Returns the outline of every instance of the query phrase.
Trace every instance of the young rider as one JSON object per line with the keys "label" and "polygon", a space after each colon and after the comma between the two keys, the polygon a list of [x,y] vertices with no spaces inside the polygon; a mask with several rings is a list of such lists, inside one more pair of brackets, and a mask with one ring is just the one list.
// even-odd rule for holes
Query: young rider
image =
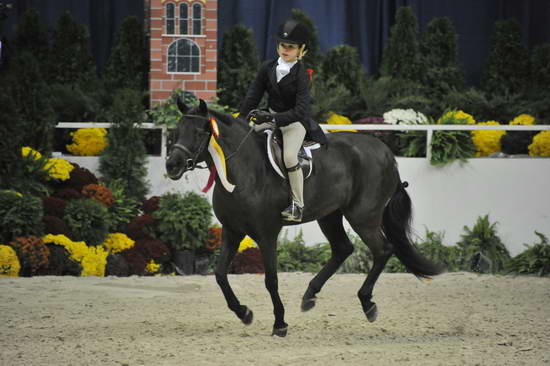
{"label": "young rider", "polygon": [[309,39],[309,33],[306,27],[302,24],[293,20],[289,20],[280,26],[277,35],[277,47],[278,59],[270,60],[263,63],[255,79],[251,84],[245,98],[240,107],[240,116],[246,116],[257,107],[263,95],[267,91],[269,112],[255,111],[250,116],[252,121],[257,124],[274,123],[282,131],[283,145],[283,160],[288,173],[288,178],[291,190],[291,204],[280,213],[286,221],[301,222],[304,205],[303,190],[303,174],[299,164],[297,156],[306,135],[311,139],[322,144],[326,143],[326,138],[319,125],[310,118],[310,101],[309,88],[310,78],[301,60],[307,51],[307,43]]}

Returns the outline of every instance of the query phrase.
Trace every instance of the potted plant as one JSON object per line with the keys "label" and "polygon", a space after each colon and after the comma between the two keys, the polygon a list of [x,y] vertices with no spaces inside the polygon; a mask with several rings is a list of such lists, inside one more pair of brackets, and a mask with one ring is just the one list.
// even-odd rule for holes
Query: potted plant
{"label": "potted plant", "polygon": [[208,236],[208,229],[211,225],[212,217],[212,208],[207,199],[193,192],[188,192],[184,194],[178,193],[167,193],[162,196],[159,201],[159,208],[153,213],[153,217],[158,220],[159,238],[173,247],[173,260],[177,273],[189,275],[194,273],[194,269],[195,253],[198,248],[202,247]]}

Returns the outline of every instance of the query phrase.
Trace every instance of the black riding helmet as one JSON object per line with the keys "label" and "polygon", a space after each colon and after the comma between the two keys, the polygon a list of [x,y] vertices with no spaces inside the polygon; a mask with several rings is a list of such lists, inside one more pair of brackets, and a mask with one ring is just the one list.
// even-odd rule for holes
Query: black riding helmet
{"label": "black riding helmet", "polygon": [[290,19],[280,26],[277,35],[277,43],[289,43],[301,45],[307,45],[309,38],[309,32],[307,28],[302,24],[292,19]]}

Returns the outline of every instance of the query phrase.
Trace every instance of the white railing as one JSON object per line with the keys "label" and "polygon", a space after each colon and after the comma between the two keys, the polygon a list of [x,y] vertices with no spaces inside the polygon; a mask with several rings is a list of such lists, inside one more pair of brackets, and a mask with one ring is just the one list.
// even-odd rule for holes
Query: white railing
{"label": "white railing", "polygon": [[[88,128],[110,128],[112,125],[112,123],[106,122],[59,122],[56,126],[56,128],[67,128],[71,129]],[[164,158],[166,157],[167,145],[167,134],[166,132],[167,128],[156,125],[152,123],[142,123],[135,126],[144,129],[162,129],[161,148],[161,157]],[[61,155],[61,153],[54,153],[57,155]]]}
{"label": "white railing", "polygon": [[[467,130],[494,130],[517,131],[539,131],[550,130],[550,125],[409,125],[371,124],[320,124],[321,128],[325,131],[332,130],[351,130],[362,131],[366,130],[377,131],[389,130],[390,131],[426,131],[426,159],[431,160],[431,144],[433,131],[450,130],[456,131]],[[84,128],[110,128],[112,123],[104,122],[59,122],[55,128],[69,128],[73,129]],[[162,127],[151,123],[141,123],[139,127],[145,129],[162,129],[161,155],[162,159],[166,157],[167,138],[166,127]]]}
{"label": "white railing", "polygon": [[413,130],[418,131],[427,131],[426,138],[426,159],[430,162],[432,153],[431,150],[431,146],[433,131],[450,130],[458,131],[465,130],[494,130],[517,131],[537,131],[550,130],[550,125],[402,125],[380,124],[345,124],[341,125],[331,124],[320,124],[321,128],[326,131],[329,130],[369,130],[378,131],[382,130],[405,131]]}

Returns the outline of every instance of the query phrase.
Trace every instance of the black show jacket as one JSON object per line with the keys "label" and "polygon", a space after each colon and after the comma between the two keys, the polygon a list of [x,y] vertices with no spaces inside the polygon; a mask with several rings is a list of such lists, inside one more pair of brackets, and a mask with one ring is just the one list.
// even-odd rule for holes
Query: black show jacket
{"label": "black show jacket", "polygon": [[326,143],[326,138],[323,132],[317,123],[311,119],[310,114],[309,76],[302,62],[298,61],[284,77],[277,83],[276,75],[277,59],[263,62],[255,80],[251,83],[246,96],[240,107],[239,116],[246,117],[251,110],[256,108],[267,90],[268,95],[268,107],[274,111],[274,116],[277,126],[284,126],[297,121],[301,122],[304,126],[309,138],[322,144]]}

